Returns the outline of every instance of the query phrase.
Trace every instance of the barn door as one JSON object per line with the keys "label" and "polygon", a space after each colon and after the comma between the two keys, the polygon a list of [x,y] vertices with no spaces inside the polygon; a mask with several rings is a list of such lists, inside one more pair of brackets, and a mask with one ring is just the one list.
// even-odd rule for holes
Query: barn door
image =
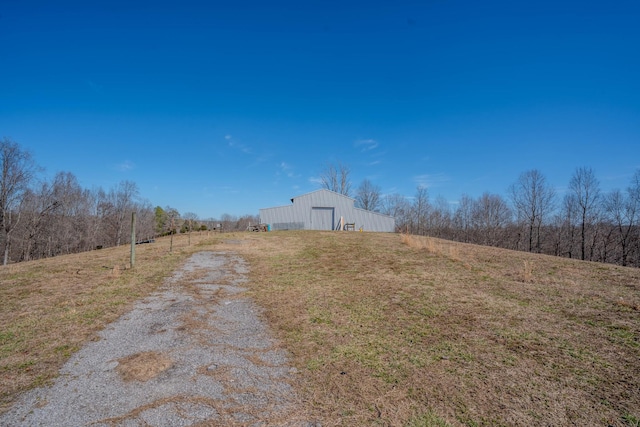
{"label": "barn door", "polygon": [[330,207],[312,207],[311,212],[311,230],[333,230],[334,226],[334,208]]}

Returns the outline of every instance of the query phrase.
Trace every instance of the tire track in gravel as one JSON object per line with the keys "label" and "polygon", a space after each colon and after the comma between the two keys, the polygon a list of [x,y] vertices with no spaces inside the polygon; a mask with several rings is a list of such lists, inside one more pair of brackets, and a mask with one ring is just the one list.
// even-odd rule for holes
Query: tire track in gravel
{"label": "tire track in gravel", "polygon": [[34,390],[22,396],[12,409],[0,417],[0,426],[88,426],[101,427],[158,426],[315,426],[320,424],[307,421],[298,408],[296,395],[290,383],[296,372],[288,364],[286,352],[280,348],[258,316],[259,310],[244,294],[248,270],[244,260],[235,254],[224,252],[200,252],[193,255],[168,279],[160,292],[137,303],[131,312],[123,316],[100,333],[100,339],[88,344],[71,358],[62,369],[59,377],[52,386]]}

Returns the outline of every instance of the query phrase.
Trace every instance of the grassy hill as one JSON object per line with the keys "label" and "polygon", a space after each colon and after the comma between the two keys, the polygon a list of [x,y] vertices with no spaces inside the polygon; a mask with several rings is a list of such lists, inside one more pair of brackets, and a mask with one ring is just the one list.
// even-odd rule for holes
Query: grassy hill
{"label": "grassy hill", "polygon": [[129,248],[118,248],[0,268],[0,361],[2,396],[6,406],[21,391],[48,381],[67,357],[102,327],[127,309],[132,301],[154,290],[173,267],[195,250],[236,250],[251,263],[250,291],[277,336],[292,355],[306,411],[326,425],[452,426],[457,425],[605,425],[638,426],[640,415],[640,270],[467,245],[434,239],[374,233],[274,232],[200,237],[189,247],[183,239],[169,256],[167,239],[139,247],[135,270],[113,271],[113,265],[125,266]]}

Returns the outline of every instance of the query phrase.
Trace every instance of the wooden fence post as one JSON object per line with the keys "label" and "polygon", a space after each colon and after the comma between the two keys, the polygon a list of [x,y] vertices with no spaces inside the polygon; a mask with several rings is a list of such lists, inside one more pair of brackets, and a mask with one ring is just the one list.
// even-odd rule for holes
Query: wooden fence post
{"label": "wooden fence post", "polygon": [[132,212],[131,229],[131,249],[130,264],[131,268],[133,268],[135,264],[135,251],[136,239],[135,226],[136,216],[135,212]]}

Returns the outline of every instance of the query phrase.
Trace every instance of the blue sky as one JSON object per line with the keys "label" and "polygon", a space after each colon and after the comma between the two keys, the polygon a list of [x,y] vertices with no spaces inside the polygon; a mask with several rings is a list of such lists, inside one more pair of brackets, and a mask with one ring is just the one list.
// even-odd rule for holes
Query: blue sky
{"label": "blue sky", "polygon": [[141,195],[154,205],[169,206],[207,218],[224,214],[257,214],[260,208],[286,204],[291,197],[319,188],[318,176],[325,163],[340,161],[350,167],[354,189],[365,177],[381,187],[382,192],[412,196],[419,185],[427,185],[431,199],[441,195],[453,203],[464,193],[476,197],[487,191],[500,194],[526,170],[538,168],[561,195],[576,167],[593,167],[604,191],[627,186],[640,161],[640,1],[482,1],[435,0],[415,1],[279,1],[209,2],[55,1],[3,0],[0,6],[0,133],[30,150],[49,177],[62,170],[74,173],[84,188],[108,188],[125,179],[137,182]]}

